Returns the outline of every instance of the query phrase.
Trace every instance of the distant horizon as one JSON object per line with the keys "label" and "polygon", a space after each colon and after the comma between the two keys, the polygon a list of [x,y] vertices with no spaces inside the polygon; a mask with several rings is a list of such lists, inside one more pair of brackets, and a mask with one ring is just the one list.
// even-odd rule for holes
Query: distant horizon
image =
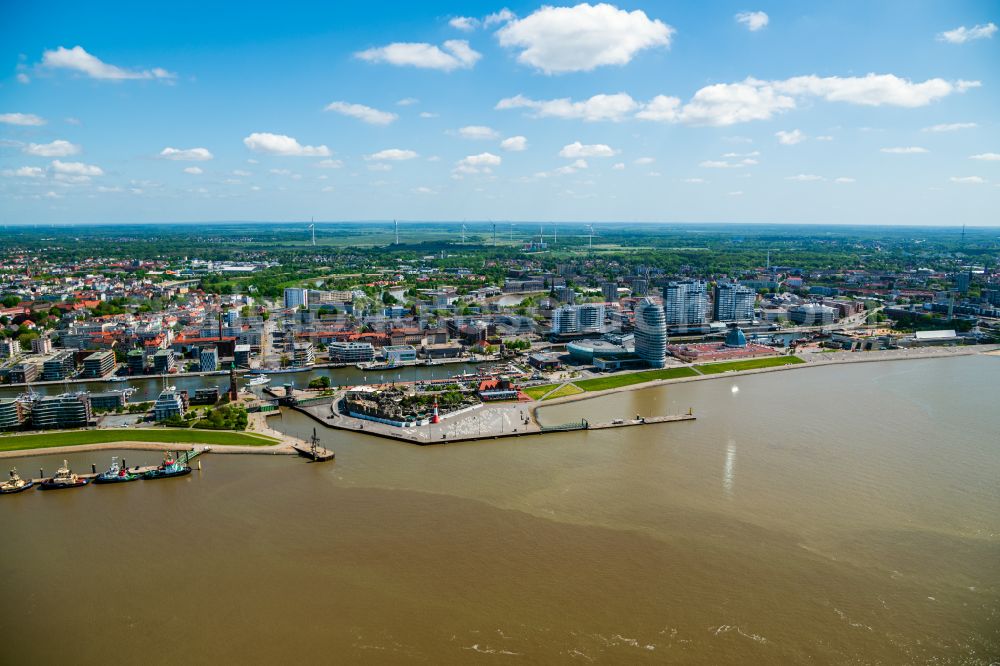
{"label": "distant horizon", "polygon": [[174,225],[190,226],[203,225],[276,225],[299,226],[312,224],[321,225],[356,224],[382,224],[391,225],[395,222],[401,225],[436,224],[449,225],[528,225],[536,226],[569,225],[596,225],[704,226],[793,227],[798,226],[848,228],[881,228],[900,230],[911,228],[959,231],[963,228],[979,230],[1000,230],[1000,224],[947,224],[925,223],[900,224],[845,222],[793,222],[777,221],[773,222],[717,221],[653,221],[607,220],[483,220],[467,219],[463,220],[425,219],[421,220],[387,219],[367,219],[315,220],[250,220],[228,219],[209,220],[109,222],[84,221],[72,222],[0,222],[0,228],[15,227],[133,226],[151,226]]}

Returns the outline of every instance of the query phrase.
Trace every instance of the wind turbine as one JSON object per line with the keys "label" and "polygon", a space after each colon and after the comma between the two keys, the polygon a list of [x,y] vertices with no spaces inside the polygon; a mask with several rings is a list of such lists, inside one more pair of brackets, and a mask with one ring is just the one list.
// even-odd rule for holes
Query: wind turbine
{"label": "wind turbine", "polygon": [[313,222],[314,218],[311,218],[311,223],[307,228],[311,233],[311,242],[312,246],[316,246],[315,233],[315,226]]}
{"label": "wind turbine", "polygon": [[398,223],[394,218],[393,223],[394,223],[395,241],[395,245],[399,245],[399,234]]}
{"label": "wind turbine", "polygon": [[461,229],[461,243],[464,245],[466,241],[466,226],[463,222]]}
{"label": "wind turbine", "polygon": [[496,223],[492,223],[493,240],[493,244],[494,248],[497,246],[496,225]]}
{"label": "wind turbine", "polygon": [[592,252],[592,244],[594,233],[593,226],[591,225],[587,225],[587,227],[589,231],[589,248]]}

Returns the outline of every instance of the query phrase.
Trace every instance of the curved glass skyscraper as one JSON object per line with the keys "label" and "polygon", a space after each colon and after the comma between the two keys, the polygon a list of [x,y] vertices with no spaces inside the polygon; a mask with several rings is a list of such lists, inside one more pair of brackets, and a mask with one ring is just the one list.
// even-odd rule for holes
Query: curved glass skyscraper
{"label": "curved glass skyscraper", "polygon": [[666,329],[666,321],[663,306],[649,298],[642,298],[635,307],[635,328],[634,335],[636,355],[654,368],[660,368],[665,365],[667,340]]}

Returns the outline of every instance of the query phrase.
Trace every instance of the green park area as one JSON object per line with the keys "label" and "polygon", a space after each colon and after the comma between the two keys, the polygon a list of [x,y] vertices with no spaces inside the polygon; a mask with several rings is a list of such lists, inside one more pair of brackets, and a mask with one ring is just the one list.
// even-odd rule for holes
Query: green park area
{"label": "green park area", "polygon": [[6,451],[117,442],[138,442],[196,444],[227,446],[269,446],[279,443],[276,439],[261,435],[235,432],[198,430],[194,431],[171,429],[121,429],[117,430],[88,430],[40,433],[25,435],[12,435],[0,437],[0,451]]}
{"label": "green park area", "polygon": [[557,388],[558,384],[545,384],[547,385],[534,386],[522,389],[522,392],[534,400],[539,400],[542,396],[556,388]]}
{"label": "green park area", "polygon": [[613,375],[573,382],[576,386],[588,392],[599,391],[659,380],[675,379],[696,376],[696,372],[688,367],[674,367],[633,373]]}
{"label": "green park area", "polygon": [[568,383],[548,394],[542,399],[547,400],[584,393],[584,390],[572,383]]}
{"label": "green park area", "polygon": [[803,363],[803,360],[795,356],[775,356],[737,361],[707,364],[698,365],[697,368],[702,374],[715,374],[733,371],[740,371],[774,367]]}

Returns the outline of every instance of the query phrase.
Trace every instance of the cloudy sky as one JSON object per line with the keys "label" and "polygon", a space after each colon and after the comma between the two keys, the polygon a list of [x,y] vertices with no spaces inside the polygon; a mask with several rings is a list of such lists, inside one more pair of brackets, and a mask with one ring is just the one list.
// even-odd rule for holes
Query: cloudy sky
{"label": "cloudy sky", "polygon": [[352,3],[244,3],[237,8],[214,8],[205,3],[7,3],[0,26],[0,223],[399,219],[408,220],[738,221],[1000,225],[1000,5],[996,2],[886,2],[799,3],[659,2],[563,5],[422,2],[387,5]]}

